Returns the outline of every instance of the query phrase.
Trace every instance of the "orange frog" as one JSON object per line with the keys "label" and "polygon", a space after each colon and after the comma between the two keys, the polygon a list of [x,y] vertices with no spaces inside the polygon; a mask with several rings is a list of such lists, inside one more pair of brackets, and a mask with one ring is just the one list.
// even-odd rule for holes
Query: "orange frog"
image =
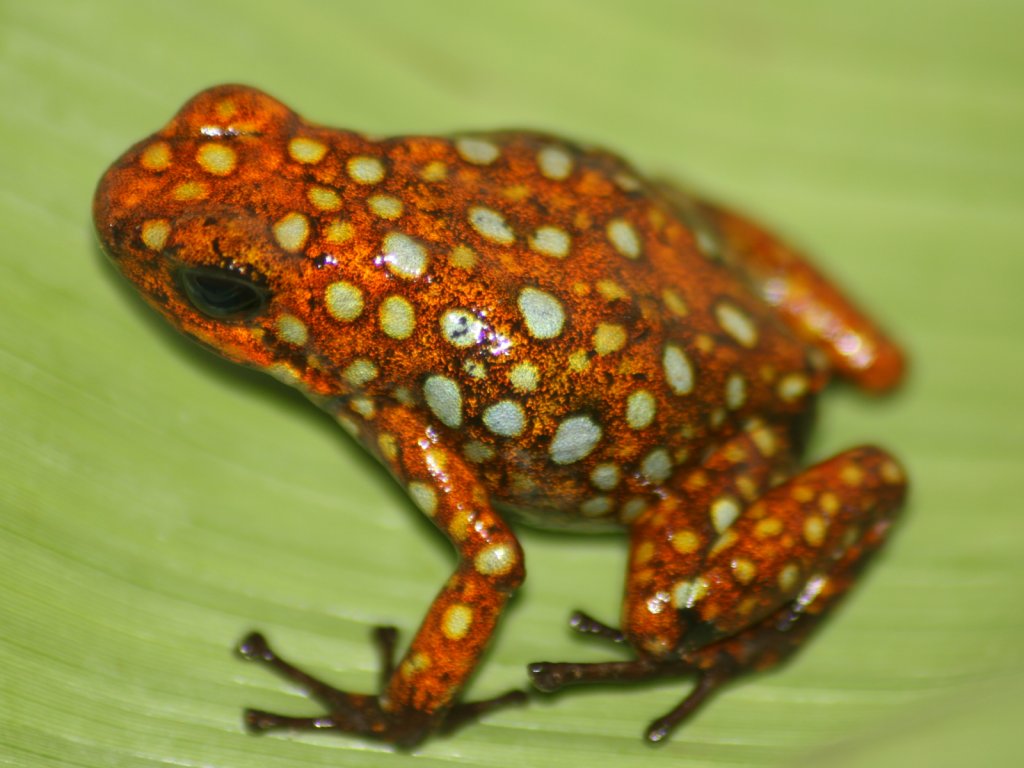
{"label": "orange frog", "polygon": [[378,138],[308,123],[280,102],[254,89],[228,84],[197,94],[161,131],[131,148],[103,175],[94,200],[95,222],[105,251],[146,300],[183,333],[233,361],[259,368],[303,391],[383,463],[457,552],[458,561],[400,661],[393,662],[394,629],[376,632],[384,658],[381,692],[367,695],[338,690],[285,662],[258,633],[245,638],[240,651],[302,685],[326,710],[318,716],[292,717],[250,710],[245,719],[251,729],[335,729],[409,747],[501,705],[523,701],[521,691],[474,704],[459,699],[509,599],[524,579],[524,555],[508,520],[577,532],[625,529],[631,546],[620,631],[576,612],[573,628],[630,648],[631,660],[602,663],[534,663],[527,668],[534,686],[546,692],[577,683],[694,676],[697,684],[677,708],[648,726],[647,739],[661,741],[717,689],[739,674],[773,667],[794,653],[851,586],[861,568],[883,542],[905,496],[905,474],[896,460],[877,446],[855,447],[807,469],[797,464],[817,394],[834,373],[870,391],[888,390],[900,380],[904,363],[899,349],[798,253],[750,220],[688,193],[649,181],[618,157],[548,135],[520,132]]}

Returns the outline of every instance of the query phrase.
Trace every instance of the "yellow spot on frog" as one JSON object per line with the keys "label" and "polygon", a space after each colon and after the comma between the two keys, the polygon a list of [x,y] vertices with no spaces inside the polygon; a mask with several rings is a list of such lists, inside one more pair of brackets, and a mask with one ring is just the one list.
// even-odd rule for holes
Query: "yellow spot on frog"
{"label": "yellow spot on frog", "polygon": [[146,170],[157,172],[165,170],[171,165],[172,155],[169,144],[163,141],[159,141],[150,145],[143,150],[140,157],[140,163]]}
{"label": "yellow spot on frog", "polygon": [[305,164],[316,164],[323,158],[327,151],[327,147],[321,142],[317,140],[305,137],[296,137],[289,142],[288,151],[290,156],[297,162]]}
{"label": "yellow spot on frog", "polygon": [[336,191],[327,187],[319,186],[312,186],[307,191],[307,199],[316,207],[321,210],[328,211],[333,211],[338,210],[341,206],[341,200]]}
{"label": "yellow spot on frog", "polygon": [[205,171],[213,175],[224,176],[231,174],[236,167],[237,157],[235,150],[224,144],[211,142],[201,145],[197,151],[196,160]]}
{"label": "yellow spot on frog", "polygon": [[192,201],[204,199],[209,195],[209,187],[205,182],[193,181],[186,181],[175,186],[172,192],[172,196],[179,201]]}
{"label": "yellow spot on frog", "polygon": [[627,339],[626,329],[623,326],[616,324],[600,323],[593,334],[593,342],[595,350],[599,355],[608,355],[621,349],[625,346]]}
{"label": "yellow spot on frog", "polygon": [[309,234],[309,223],[305,216],[299,213],[292,212],[285,215],[274,224],[273,229],[275,238],[283,250],[294,253],[298,251],[304,246]]}
{"label": "yellow spot on frog", "polygon": [[332,244],[341,244],[346,242],[351,239],[354,233],[354,228],[350,222],[339,219],[335,219],[328,223],[325,232],[325,237],[326,241]]}
{"label": "yellow spot on frog", "polygon": [[298,318],[290,314],[283,314],[277,318],[275,324],[278,336],[284,341],[295,346],[300,346],[305,344],[308,338],[308,331],[306,325]]}
{"label": "yellow spot on frog", "polygon": [[441,624],[443,634],[450,640],[460,640],[467,635],[473,620],[473,611],[470,606],[460,603],[454,603],[446,609],[442,617]]}
{"label": "yellow spot on frog", "polygon": [[149,220],[143,223],[141,233],[141,237],[144,243],[150,250],[159,251],[163,249],[169,236],[171,231],[171,227],[168,221],[163,219],[158,219],[154,220]]}

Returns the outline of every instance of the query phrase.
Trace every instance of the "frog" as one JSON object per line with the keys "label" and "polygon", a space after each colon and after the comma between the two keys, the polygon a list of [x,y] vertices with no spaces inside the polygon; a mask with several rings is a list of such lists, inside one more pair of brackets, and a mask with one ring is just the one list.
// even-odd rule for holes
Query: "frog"
{"label": "frog", "polygon": [[230,361],[267,372],[304,393],[382,464],[454,550],[456,563],[400,657],[394,626],[373,631],[381,659],[380,690],[367,694],[338,689],[288,661],[257,631],[241,640],[239,653],[300,685],[323,711],[303,718],[249,708],[243,718],[250,731],[333,731],[409,749],[505,706],[524,704],[526,689],[471,703],[461,695],[525,574],[524,552],[513,526],[524,524],[576,534],[618,530],[629,545],[620,626],[575,611],[569,625],[585,636],[619,646],[613,661],[529,663],[525,671],[534,691],[550,692],[581,684],[676,679],[694,680],[679,705],[647,726],[645,739],[661,743],[714,694],[740,676],[777,667],[792,656],[832,612],[885,541],[904,504],[908,481],[901,462],[880,446],[860,445],[808,466],[802,459],[818,396],[831,380],[844,380],[870,394],[893,390],[904,376],[905,354],[890,337],[799,250],[760,222],[677,184],[650,178],[610,151],[539,132],[509,130],[380,137],[309,122],[276,98],[246,85],[220,85],[196,94],[161,130],[131,147],[103,173],[92,207],[101,248],[147,303],[181,333]]}

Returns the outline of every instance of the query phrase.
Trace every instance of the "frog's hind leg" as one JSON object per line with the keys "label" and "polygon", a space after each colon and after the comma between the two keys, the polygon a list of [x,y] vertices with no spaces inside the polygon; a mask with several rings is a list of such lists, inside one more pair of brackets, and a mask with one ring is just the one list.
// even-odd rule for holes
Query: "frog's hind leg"
{"label": "frog's hind leg", "polygon": [[723,207],[664,184],[660,190],[693,229],[703,251],[712,258],[720,259],[744,275],[754,291],[780,314],[782,320],[798,335],[822,351],[837,372],[866,390],[883,392],[898,384],[906,367],[903,353],[872,319],[866,315],[800,252],[756,221]]}
{"label": "frog's hind leg", "polygon": [[[729,442],[684,481],[678,492],[689,489],[685,505],[671,496],[634,523],[624,611],[624,631],[619,633],[585,617],[575,617],[577,630],[627,644],[637,653],[633,660],[600,664],[539,663],[529,667],[535,686],[552,691],[573,683],[649,679],[696,674],[698,684],[676,709],[649,725],[647,739],[659,742],[729,680],[750,671],[771,668],[791,655],[851,586],[858,571],[882,543],[906,492],[903,471],[887,453],[871,446],[853,449],[808,469],[769,490],[771,462],[758,463],[748,458],[757,445],[748,434]],[[730,453],[742,472],[725,472]],[[749,486],[758,485],[756,499],[751,499]]]}

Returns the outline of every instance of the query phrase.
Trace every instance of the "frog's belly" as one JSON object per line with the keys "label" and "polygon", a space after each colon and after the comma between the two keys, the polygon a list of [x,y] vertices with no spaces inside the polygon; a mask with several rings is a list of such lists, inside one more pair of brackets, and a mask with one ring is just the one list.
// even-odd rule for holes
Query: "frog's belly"
{"label": "frog's belly", "polygon": [[589,517],[576,510],[557,509],[553,507],[525,506],[519,504],[495,500],[495,507],[507,516],[511,521],[546,530],[569,531],[576,533],[602,533],[622,530],[625,524],[616,517]]}

